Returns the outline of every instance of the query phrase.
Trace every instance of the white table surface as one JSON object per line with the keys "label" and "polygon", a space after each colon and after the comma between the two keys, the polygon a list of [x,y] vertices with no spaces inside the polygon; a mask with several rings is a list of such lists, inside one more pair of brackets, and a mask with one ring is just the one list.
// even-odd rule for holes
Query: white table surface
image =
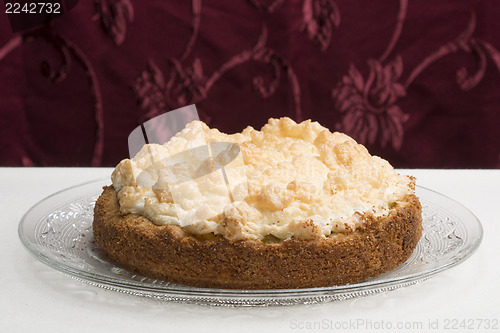
{"label": "white table surface", "polygon": [[[0,168],[0,200],[3,230],[0,234],[0,251],[3,255],[0,267],[0,332],[159,332],[219,332],[223,331],[240,332],[286,332],[328,331],[334,331],[341,326],[352,331],[387,331],[390,327],[394,331],[456,331],[465,329],[452,329],[453,320],[478,325],[480,320],[489,320],[497,328],[484,331],[500,331],[500,268],[498,256],[500,252],[500,214],[500,170],[399,170],[404,173],[416,176],[418,184],[453,198],[471,210],[481,220],[484,230],[483,242],[477,252],[463,263],[419,284],[384,293],[361,298],[322,304],[263,308],[225,308],[161,302],[102,289],[72,279],[39,262],[25,250],[19,239],[17,231],[19,220],[29,208],[45,197],[59,190],[91,180],[110,176],[111,168]],[[403,329],[395,330],[401,324]]]}

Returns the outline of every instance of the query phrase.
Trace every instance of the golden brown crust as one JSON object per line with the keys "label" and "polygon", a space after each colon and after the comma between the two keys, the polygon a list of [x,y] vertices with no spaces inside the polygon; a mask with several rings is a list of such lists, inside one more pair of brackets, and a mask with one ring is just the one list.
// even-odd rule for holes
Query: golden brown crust
{"label": "golden brown crust", "polygon": [[135,214],[120,215],[116,193],[112,187],[105,187],[95,206],[93,227],[95,240],[110,258],[126,268],[148,276],[184,284],[202,287],[240,289],[272,289],[317,287],[357,282],[395,268],[408,259],[419,241],[422,231],[421,206],[416,195],[409,195],[391,211],[388,217],[380,219],[366,217],[362,229],[349,233],[337,233],[324,239],[314,240],[289,239],[278,243],[270,243],[257,240],[245,240],[232,242],[221,236],[206,239],[188,234],[179,227],[171,225],[157,226],[146,218]]}

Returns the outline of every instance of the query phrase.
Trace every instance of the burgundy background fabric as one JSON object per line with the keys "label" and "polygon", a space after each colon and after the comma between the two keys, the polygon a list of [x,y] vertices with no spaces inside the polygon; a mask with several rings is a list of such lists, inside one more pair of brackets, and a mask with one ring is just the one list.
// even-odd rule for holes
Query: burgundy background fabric
{"label": "burgundy background fabric", "polygon": [[202,120],[224,132],[237,132],[249,125],[259,128],[271,117],[288,116],[298,121],[310,118],[333,130],[343,131],[367,146],[371,152],[387,159],[396,167],[441,168],[500,168],[500,148],[500,4],[494,1],[450,0],[431,1],[401,0],[368,1],[356,0],[222,0],[162,1],[95,0],[80,2],[73,10],[42,27],[18,33],[11,32],[6,15],[0,12],[0,164],[14,166],[113,166],[127,156],[127,135],[140,123],[164,112],[196,102]]}

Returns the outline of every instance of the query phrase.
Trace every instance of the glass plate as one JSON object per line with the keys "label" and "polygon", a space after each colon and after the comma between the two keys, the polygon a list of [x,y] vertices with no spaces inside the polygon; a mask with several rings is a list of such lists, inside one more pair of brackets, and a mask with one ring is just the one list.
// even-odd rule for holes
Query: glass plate
{"label": "glass plate", "polygon": [[81,281],[110,290],[167,301],[214,305],[243,306],[262,306],[304,304],[317,303],[363,296],[395,289],[420,282],[467,259],[478,247],[482,238],[482,226],[476,217],[462,205],[447,197],[426,188],[417,187],[417,192],[423,207],[423,236],[411,257],[396,269],[360,283],[318,288],[267,290],[232,290],[200,288],[171,283],[142,276],[123,269],[107,259],[103,252],[93,241],[92,226],[94,205],[104,186],[109,184],[109,179],[103,179],[72,187],[54,194],[44,199],[30,209],[20,221],[18,232],[22,242],[29,252],[42,262]]}

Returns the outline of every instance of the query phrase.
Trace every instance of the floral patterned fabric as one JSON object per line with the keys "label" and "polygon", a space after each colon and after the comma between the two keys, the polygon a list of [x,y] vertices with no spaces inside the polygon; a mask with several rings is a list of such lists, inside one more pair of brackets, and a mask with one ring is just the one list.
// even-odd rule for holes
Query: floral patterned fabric
{"label": "floral patterned fabric", "polygon": [[500,168],[500,20],[500,5],[494,1],[453,0],[429,1],[403,0],[364,1],[360,0],[218,0],[166,1],[94,0],[81,2],[68,13],[41,27],[12,34],[5,14],[0,14],[0,136],[2,145],[0,164],[18,166],[113,166],[127,156],[127,136],[140,123],[172,109],[196,103],[201,119],[224,132],[237,132],[249,125],[259,128],[271,117],[287,116],[299,121],[311,118],[334,131],[345,132],[367,146],[371,152],[387,159],[396,167],[437,168]]}

